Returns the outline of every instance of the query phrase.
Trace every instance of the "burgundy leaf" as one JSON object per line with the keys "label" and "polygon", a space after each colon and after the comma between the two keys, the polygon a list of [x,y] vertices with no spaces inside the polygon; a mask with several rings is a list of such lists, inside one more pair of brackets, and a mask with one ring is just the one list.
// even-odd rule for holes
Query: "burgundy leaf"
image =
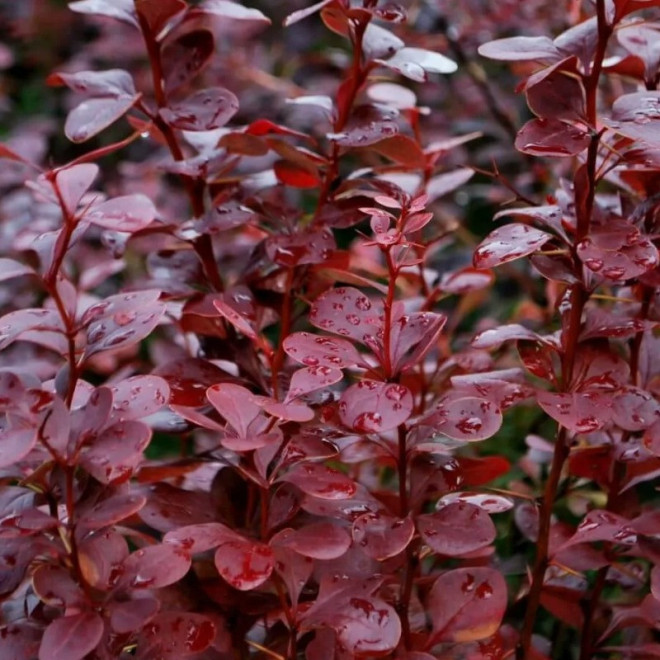
{"label": "burgundy leaf", "polygon": [[187,32],[178,36],[174,40],[166,41],[162,49],[163,71],[165,89],[169,95],[192,80],[209,62],[214,52],[215,44],[213,33],[205,29],[200,29]]}
{"label": "burgundy leaf", "polygon": [[161,117],[173,127],[181,130],[194,131],[206,131],[224,126],[237,111],[239,106],[237,97],[230,91],[220,87],[198,90],[183,101],[173,104],[160,110]]}
{"label": "burgundy leaf", "polygon": [[135,0],[135,6],[138,14],[147,24],[153,36],[157,36],[172,18],[183,11],[187,8],[187,3],[183,0]]}
{"label": "burgundy leaf", "polygon": [[342,339],[316,335],[305,332],[296,332],[286,337],[283,343],[283,347],[286,353],[295,360],[310,367],[324,366],[333,369],[338,369],[355,366],[362,363],[360,355],[356,348],[349,341]]}
{"label": "burgundy leaf", "polygon": [[146,502],[146,498],[142,495],[134,493],[126,493],[112,496],[102,501],[93,507],[78,518],[78,525],[82,526],[89,530],[94,530],[113,525],[120,521],[125,519],[139,511],[143,507]]}
{"label": "burgundy leaf", "polygon": [[637,532],[630,526],[630,521],[623,517],[605,510],[591,510],[583,519],[572,536],[555,551],[560,551],[578,543],[605,541],[617,544],[632,545],[637,541]]}
{"label": "burgundy leaf", "polygon": [[167,611],[158,614],[141,630],[138,643],[138,655],[145,660],[149,658],[157,658],[161,660],[174,660],[203,652],[213,644],[217,634],[217,628],[214,622],[206,615],[187,612]]}
{"label": "burgundy leaf", "polygon": [[546,232],[523,224],[513,223],[495,229],[485,238],[475,250],[473,261],[476,268],[491,268],[517,259],[535,252],[553,237]]}
{"label": "burgundy leaf", "polygon": [[151,440],[151,430],[146,424],[136,421],[128,420],[118,422],[104,431],[87,451],[81,456],[81,463],[90,474],[103,483],[121,483],[129,478],[142,460],[142,453]]}
{"label": "burgundy leaf", "polygon": [[79,608],[84,606],[86,598],[81,588],[73,579],[68,571],[60,567],[48,564],[41,564],[32,575],[32,585],[35,592],[42,602],[57,608]]}
{"label": "burgundy leaf", "polygon": [[301,555],[296,552],[292,552],[285,546],[280,546],[273,544],[272,549],[275,560],[275,565],[274,569],[284,582],[286,586],[288,596],[294,607],[297,605],[300,595],[307,582],[311,576],[314,568],[314,561],[309,557]]}
{"label": "burgundy leaf", "polygon": [[55,619],[45,630],[39,649],[39,660],[81,660],[95,649],[103,637],[104,625],[100,615],[95,612],[85,611],[80,613]]}
{"label": "burgundy leaf", "polygon": [[370,512],[360,516],[353,522],[352,529],[353,540],[366,554],[374,559],[381,561],[399,554],[406,548],[414,536],[415,528],[414,524],[410,518],[399,519],[384,513]]}
{"label": "burgundy leaf", "polygon": [[640,431],[649,427],[660,419],[660,405],[650,393],[637,387],[627,386],[612,399],[612,419],[616,425],[628,431]]}
{"label": "burgundy leaf", "polygon": [[342,500],[351,498],[356,493],[356,485],[349,477],[338,471],[317,463],[304,463],[296,465],[278,480],[293,484],[308,496],[325,500]]}
{"label": "burgundy leaf", "polygon": [[[507,589],[505,581],[500,572],[488,567],[471,567],[451,570],[441,575],[434,583],[429,594],[427,604],[433,623],[433,634],[432,639],[436,642],[444,641],[465,642],[474,641],[488,638],[498,630],[507,605]],[[451,593],[451,598],[446,597]]]}
{"label": "burgundy leaf", "polygon": [[163,539],[163,543],[169,543],[178,546],[185,551],[192,554],[205,552],[216,547],[227,540],[234,540],[238,534],[223,524],[215,522],[207,523],[188,525],[176,528],[166,533]]}
{"label": "burgundy leaf", "polygon": [[292,399],[314,391],[328,387],[342,380],[343,376],[341,370],[319,365],[306,367],[296,371],[292,376],[285,403],[289,403]]}
{"label": "burgundy leaf", "polygon": [[496,533],[495,527],[489,516],[481,507],[462,501],[450,503],[443,507],[436,513],[419,515],[416,520],[418,530],[425,543],[435,552],[446,556],[458,556],[468,554],[489,545],[495,539]]}
{"label": "burgundy leaf", "polygon": [[128,232],[132,233],[145,228],[156,218],[157,212],[153,202],[143,194],[134,194],[115,198],[91,207],[84,215],[84,219],[98,226],[115,231]]}
{"label": "burgundy leaf", "polygon": [[571,157],[580,153],[588,147],[591,139],[588,133],[572,125],[556,119],[539,118],[528,121],[519,131],[515,141],[515,147],[523,153],[538,156]]}
{"label": "burgundy leaf", "polygon": [[8,659],[14,659],[33,658],[37,657],[39,646],[42,636],[42,629],[31,623],[19,620],[19,621],[0,627],[0,655]]}
{"label": "burgundy leaf", "polygon": [[545,36],[518,36],[494,40],[480,46],[477,50],[481,56],[497,60],[512,61],[539,60],[544,61],[554,61],[560,59],[562,55],[551,39]]}
{"label": "burgundy leaf", "polygon": [[176,583],[183,578],[190,568],[191,562],[190,554],[181,548],[172,544],[160,544],[145,547],[138,550],[129,555],[124,561],[122,581],[124,585],[134,588],[154,589]]}
{"label": "burgundy leaf", "polygon": [[215,511],[213,510],[208,492],[190,491],[174,487],[164,481],[155,485],[149,494],[147,502],[139,513],[140,518],[149,526],[161,532],[166,532],[187,525],[212,522],[216,519]]}
{"label": "burgundy leaf", "polygon": [[81,571],[84,578],[88,584],[103,591],[107,591],[115,587],[124,572],[123,563],[129,553],[127,544],[123,536],[111,529],[107,529],[89,536],[79,543],[79,551]]}
{"label": "burgundy leaf", "polygon": [[563,426],[576,433],[590,433],[603,427],[608,422],[612,415],[611,402],[611,395],[595,392],[574,392],[560,393],[541,391],[537,393],[537,402],[545,412]]}
{"label": "burgundy leaf", "polygon": [[415,312],[408,314],[400,313],[400,308],[393,314],[390,335],[391,362],[394,373],[410,368],[414,365],[419,364],[428,351],[436,344],[441,331],[447,319],[444,315],[432,312]]}
{"label": "burgundy leaf", "polygon": [[365,433],[377,433],[390,430],[405,422],[412,413],[413,405],[412,393],[405,386],[368,380],[362,380],[344,391],[339,402],[339,415],[342,423],[358,432]]}
{"label": "burgundy leaf", "polygon": [[349,535],[341,528],[330,522],[316,522],[297,529],[288,528],[281,531],[272,538],[270,544],[290,549],[304,556],[316,559],[328,560],[340,557],[347,551],[351,543]]}
{"label": "burgundy leaf", "polygon": [[223,383],[210,387],[207,391],[207,398],[212,405],[224,418],[242,439],[247,436],[249,426],[260,414],[261,408],[255,400],[254,395],[244,387],[229,383]]}
{"label": "burgundy leaf", "polygon": [[424,419],[425,424],[432,425],[435,431],[456,440],[467,441],[476,441],[483,440],[492,436],[498,431],[502,423],[502,413],[493,401],[474,397],[459,397],[440,402],[435,411]]}
{"label": "burgundy leaf", "polygon": [[73,142],[78,143],[83,142],[93,137],[112,124],[127,112],[139,100],[140,94],[134,95],[124,95],[113,98],[92,98],[82,102],[68,114],[64,129],[66,136]]}
{"label": "burgundy leaf", "polygon": [[141,630],[156,614],[160,607],[160,603],[157,599],[146,597],[120,602],[115,601],[110,603],[108,607],[110,615],[110,625],[115,633],[126,634]]}
{"label": "burgundy leaf", "polygon": [[98,174],[100,168],[96,165],[91,163],[83,163],[59,170],[55,178],[55,185],[69,214],[74,216],[82,197],[87,191]]}
{"label": "burgundy leaf", "polygon": [[40,344],[39,335],[49,336],[53,333],[61,334],[65,340],[61,317],[58,312],[52,309],[37,309],[22,309],[12,312],[0,317],[0,350],[4,349],[25,333],[30,332],[30,340]]}
{"label": "burgundy leaf", "polygon": [[216,550],[214,561],[220,575],[233,587],[241,591],[249,591],[257,588],[269,578],[273,570],[275,561],[273,553],[269,546],[236,534],[235,538],[226,540]]}
{"label": "burgundy leaf", "polygon": [[586,121],[585,116],[586,95],[581,80],[570,72],[563,71],[558,64],[556,68],[552,67],[532,76],[528,80],[525,88],[528,106],[540,118],[568,121]]}
{"label": "burgundy leaf", "polygon": [[203,407],[206,403],[206,391],[210,386],[229,379],[229,374],[211,362],[200,358],[183,358],[183,359],[170,362],[156,368],[153,373],[165,380],[170,390],[169,402],[174,405],[194,407]]}

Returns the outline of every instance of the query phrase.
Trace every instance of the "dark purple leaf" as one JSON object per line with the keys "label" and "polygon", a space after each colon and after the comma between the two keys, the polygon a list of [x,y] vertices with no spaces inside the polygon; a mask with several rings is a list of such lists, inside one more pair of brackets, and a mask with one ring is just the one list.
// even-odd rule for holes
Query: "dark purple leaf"
{"label": "dark purple leaf", "polygon": [[216,547],[227,540],[232,540],[236,538],[237,534],[225,525],[217,522],[188,525],[174,529],[166,533],[163,539],[164,543],[174,544],[190,554],[200,553],[205,552]]}
{"label": "dark purple leaf", "polygon": [[65,123],[64,131],[67,137],[73,142],[78,143],[83,142],[95,136],[122,116],[139,100],[140,94],[103,98],[92,98],[82,102],[70,112]]}
{"label": "dark purple leaf", "polygon": [[166,41],[162,49],[163,70],[165,89],[169,95],[192,80],[209,62],[214,52],[215,42],[212,32],[205,29],[191,31],[181,35],[170,41]]}
{"label": "dark purple leaf", "polygon": [[339,415],[343,424],[359,433],[377,433],[390,430],[405,422],[412,413],[413,405],[413,398],[407,387],[397,384],[366,380],[362,380],[344,391],[339,402]]}
{"label": "dark purple leaf", "polygon": [[434,643],[442,641],[465,642],[485,639],[497,632],[507,605],[507,586],[500,572],[489,567],[471,567],[451,570],[441,575],[434,583],[426,603],[433,622],[433,637]]}
{"label": "dark purple leaf", "polygon": [[528,106],[540,118],[568,121],[585,121],[586,94],[580,79],[560,69],[546,70],[529,78],[525,88]]}
{"label": "dark purple leaf", "polygon": [[208,492],[190,491],[175,487],[165,482],[160,482],[154,486],[149,494],[147,503],[139,512],[140,518],[152,528],[162,532],[167,532],[188,525],[213,522],[217,519]]}
{"label": "dark purple leaf", "polygon": [[152,374],[159,376],[166,381],[170,390],[170,397],[169,402],[174,405],[194,407],[203,407],[206,403],[206,391],[210,386],[229,379],[229,374],[211,362],[200,358],[185,358],[157,367]]}
{"label": "dark purple leaf", "polygon": [[481,56],[503,61],[523,61],[530,60],[553,61],[561,59],[562,55],[552,40],[545,36],[517,36],[508,38],[494,40],[480,46],[477,50]]}
{"label": "dark purple leaf", "polygon": [[385,513],[370,512],[359,516],[352,524],[352,536],[355,543],[369,556],[379,561],[398,555],[406,548],[414,536],[415,528],[414,524],[410,518],[396,518]]}
{"label": "dark purple leaf", "polygon": [[343,500],[351,498],[356,492],[356,483],[341,472],[317,463],[302,463],[295,466],[280,478],[280,480],[294,485],[307,495],[324,500]]}
{"label": "dark purple leaf", "polygon": [[55,619],[45,630],[39,649],[39,660],[81,660],[95,649],[101,640],[104,629],[103,619],[95,612],[86,611],[80,613]]}
{"label": "dark purple leaf", "polygon": [[111,601],[108,606],[110,617],[110,625],[115,633],[126,634],[141,630],[156,614],[160,607],[160,602],[154,598],[145,597],[147,598],[138,598],[121,602],[115,601]]}
{"label": "dark purple leaf", "polygon": [[39,646],[43,632],[41,628],[34,624],[24,621],[18,621],[1,627],[0,630],[0,656],[12,660],[22,660],[26,658],[37,658]]}
{"label": "dark purple leaf", "polygon": [[526,225],[516,223],[512,223],[496,229],[485,238],[475,250],[473,261],[476,268],[491,268],[517,259],[535,252],[553,237],[546,232]]}
{"label": "dark purple leaf", "polygon": [[579,154],[587,148],[591,139],[588,133],[572,125],[556,119],[549,119],[541,118],[528,121],[518,132],[515,142],[515,147],[520,151],[527,154],[538,156],[571,157]]}
{"label": "dark purple leaf", "polygon": [[79,608],[84,606],[86,598],[82,589],[73,579],[68,570],[61,567],[49,564],[41,564],[34,572],[32,576],[32,586],[39,599],[48,605],[59,608]]}
{"label": "dark purple leaf", "polygon": [[183,0],[134,0],[136,9],[139,16],[145,21],[154,37],[159,35],[162,30],[170,21],[175,16],[183,11],[187,8],[187,3]]}
{"label": "dark purple leaf", "polygon": [[418,530],[425,543],[436,553],[449,556],[458,556],[468,554],[489,545],[495,539],[496,533],[495,527],[487,513],[481,507],[462,501],[450,503],[444,506],[436,513],[419,515],[416,520]]}
{"label": "dark purple leaf", "polygon": [[197,91],[183,101],[172,104],[160,110],[161,117],[173,127],[181,130],[194,131],[206,131],[224,126],[237,111],[239,106],[237,97],[227,89],[216,87]]}

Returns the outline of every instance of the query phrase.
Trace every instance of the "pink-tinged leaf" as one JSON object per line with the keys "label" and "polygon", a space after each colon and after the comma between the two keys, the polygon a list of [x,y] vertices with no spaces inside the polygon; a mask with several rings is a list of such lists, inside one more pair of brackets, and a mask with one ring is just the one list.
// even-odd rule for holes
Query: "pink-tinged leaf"
{"label": "pink-tinged leaf", "polygon": [[114,349],[136,343],[148,335],[157,325],[165,311],[165,305],[158,301],[160,291],[141,291],[111,296],[87,309],[83,315],[81,323],[83,327],[87,326],[87,340],[88,344],[85,353],[86,357],[103,350]]}
{"label": "pink-tinged leaf", "polygon": [[338,133],[330,133],[326,136],[337,144],[344,147],[366,147],[377,143],[398,133],[398,126],[394,120],[388,118],[376,119],[368,119],[350,122],[346,129]]}
{"label": "pink-tinged leaf", "polygon": [[111,17],[138,28],[137,17],[135,13],[133,0],[78,0],[69,4],[68,8],[73,11],[85,14],[99,15]]}
{"label": "pink-tinged leaf", "polygon": [[629,520],[623,517],[604,510],[591,510],[585,517],[578,526],[574,534],[555,551],[558,552],[578,543],[587,543],[604,541],[616,544],[631,545],[635,544],[637,540],[637,533],[631,525]]}
{"label": "pink-tinged leaf", "polygon": [[436,410],[424,419],[425,424],[432,425],[435,431],[455,440],[464,441],[479,441],[493,436],[500,429],[503,420],[501,412],[498,407],[493,401],[474,397],[460,397],[451,398],[437,404]]}
{"label": "pink-tinged leaf", "polygon": [[297,370],[292,376],[285,403],[289,403],[292,399],[317,390],[326,388],[342,380],[343,376],[341,370],[323,366],[310,366]]}
{"label": "pink-tinged leaf", "polygon": [[218,632],[216,624],[208,617],[201,614],[186,612],[168,611],[157,614],[141,631],[138,640],[139,657],[145,660],[153,658],[160,660],[177,660],[203,652],[213,644]]}
{"label": "pink-tinged leaf", "polygon": [[0,258],[0,282],[4,281],[25,275],[35,274],[35,271],[31,268],[15,260],[7,258]]}
{"label": "pink-tinged leaf", "polygon": [[428,195],[428,204],[441,197],[454,191],[471,179],[474,175],[474,170],[470,168],[460,168],[452,171],[443,173],[430,178],[425,189]]}
{"label": "pink-tinged leaf", "polygon": [[142,495],[135,493],[125,493],[112,496],[96,505],[90,509],[85,511],[77,520],[77,524],[91,531],[107,527],[127,518],[136,513],[143,507],[146,502],[146,498]]}
{"label": "pink-tinged leaf", "polygon": [[605,426],[612,416],[611,403],[612,399],[611,395],[598,392],[570,392],[562,393],[542,391],[537,391],[537,402],[549,416],[556,420],[559,424],[576,433],[589,433],[597,430]]}
{"label": "pink-tinged leaf", "polygon": [[152,374],[159,376],[165,380],[169,387],[170,393],[169,404],[193,407],[203,407],[206,403],[206,391],[210,386],[231,378],[229,374],[208,360],[197,358],[184,358],[157,367]]}
{"label": "pink-tinged leaf", "polygon": [[32,576],[32,585],[35,592],[42,602],[53,607],[64,608],[85,606],[86,597],[82,589],[73,579],[68,570],[61,567],[49,564],[41,564],[34,572]]}
{"label": "pink-tinged leaf", "polygon": [[426,73],[438,73],[447,74],[455,72],[458,68],[455,62],[441,54],[421,48],[409,47],[405,47],[398,50],[393,56],[386,60],[380,59],[374,60],[379,64],[397,72],[410,79],[420,82],[426,81]]}
{"label": "pink-tinged leaf", "polygon": [[508,341],[526,340],[533,341],[540,341],[541,339],[538,334],[519,324],[509,324],[486,330],[477,334],[471,343],[472,347],[479,349],[494,349],[498,348],[504,343]]}
{"label": "pink-tinged leaf", "polygon": [[217,547],[222,543],[229,540],[233,540],[239,535],[222,523],[214,522],[207,523],[188,525],[174,529],[166,533],[163,539],[164,543],[172,544],[191,554],[201,553]]}
{"label": "pink-tinged leaf", "polygon": [[37,658],[39,646],[43,632],[42,628],[35,625],[24,620],[5,625],[0,628],[0,657],[14,660],[22,660],[26,658]]}
{"label": "pink-tinged leaf", "polygon": [[31,428],[26,429],[20,428],[15,428],[13,429],[4,429],[0,430],[0,468],[6,468],[13,465],[17,465],[36,445],[37,441],[37,428]]}
{"label": "pink-tinged leaf", "polygon": [[114,98],[94,98],[84,101],[71,111],[67,117],[64,129],[66,135],[72,142],[77,143],[83,142],[93,137],[112,124],[127,112],[139,99],[141,95],[137,94],[132,96],[125,95]]}
{"label": "pink-tinged leaf", "polygon": [[398,555],[406,548],[414,536],[415,528],[413,521],[409,518],[396,518],[385,513],[369,512],[360,516],[353,522],[352,535],[354,542],[370,557],[379,561]]}
{"label": "pink-tinged leaf", "polygon": [[507,38],[499,39],[482,44],[478,49],[479,55],[492,59],[507,61],[523,61],[530,60],[555,61],[563,58],[562,54],[550,38],[544,36],[518,36]]}
{"label": "pink-tinged leaf", "polygon": [[577,245],[577,252],[584,265],[592,271],[597,273],[610,280],[619,281],[635,278],[655,268],[659,262],[658,250],[648,237],[639,235],[630,224],[627,234],[624,226],[613,231],[606,229],[600,232],[595,232],[591,234]]}
{"label": "pink-tinged leaf", "polygon": [[462,295],[471,292],[481,290],[490,286],[494,280],[494,275],[492,271],[488,270],[482,270],[470,267],[466,267],[456,271],[444,274],[438,286],[441,291],[446,294]]}
{"label": "pink-tinged leaf", "polygon": [[157,212],[153,202],[143,194],[133,194],[114,198],[92,207],[84,214],[84,219],[98,226],[115,231],[128,232],[136,232],[148,226],[156,218]]}
{"label": "pink-tinged leaf", "polygon": [[187,32],[170,41],[166,40],[162,48],[163,74],[166,93],[171,94],[192,80],[210,61],[215,49],[215,40],[211,31],[204,29]]}
{"label": "pink-tinged leaf", "polygon": [[455,502],[464,502],[478,507],[489,514],[505,512],[513,508],[514,504],[512,500],[499,494],[491,493],[481,493],[464,491],[452,493],[443,496],[438,502],[438,508],[442,507]]}
{"label": "pink-tinged leaf", "polygon": [[104,629],[103,619],[95,612],[86,611],[81,613],[55,619],[45,630],[39,650],[39,660],[81,660],[95,649],[101,640]]}
{"label": "pink-tinged leaf", "polygon": [[207,399],[242,439],[247,436],[249,426],[260,414],[261,408],[255,400],[253,394],[244,387],[229,383],[222,383],[210,387],[207,391]]}
{"label": "pink-tinged leaf", "polygon": [[489,516],[482,508],[466,502],[460,501],[447,504],[435,513],[419,515],[416,519],[417,527],[424,542],[436,553],[448,556],[458,556],[467,554],[483,548],[493,542],[496,536],[495,526]]}
{"label": "pink-tinged leaf", "polygon": [[612,403],[612,421],[621,428],[628,431],[642,431],[657,422],[660,418],[660,405],[650,392],[632,386],[628,386],[614,396]]}
{"label": "pink-tinged leaf", "polygon": [[322,366],[337,369],[356,366],[362,363],[361,357],[354,345],[347,340],[325,336],[320,336],[305,332],[296,332],[286,337],[283,343],[283,348],[288,355],[298,362],[310,367]]}
{"label": "pink-tinged leaf", "polygon": [[53,309],[36,309],[23,309],[11,312],[0,318],[0,350],[4,349],[16,340],[24,333],[30,332],[30,341],[41,344],[38,336],[42,333],[47,341],[52,333],[59,334],[65,341],[65,333],[59,313]]}
{"label": "pink-tinged leaf", "polygon": [[158,35],[168,23],[173,18],[187,8],[187,3],[183,0],[135,0],[135,5],[138,15],[145,21],[154,37]]}
{"label": "pink-tinged leaf", "polygon": [[343,500],[351,498],[356,492],[356,483],[341,472],[317,463],[300,463],[279,478],[279,480],[292,484],[311,497],[327,500]]}
{"label": "pink-tinged leaf", "polygon": [[303,626],[307,629],[319,627],[329,627],[335,631],[340,649],[350,657],[379,657],[389,653],[395,648],[401,638],[401,622],[394,608],[380,599],[357,590],[344,589],[319,604],[312,607],[305,615]]}
{"label": "pink-tinged leaf", "polygon": [[287,27],[298,22],[311,15],[319,11],[327,5],[336,0],[322,0],[322,1],[300,10],[294,12],[288,15],[282,24]]}
{"label": "pink-tinged leaf", "polygon": [[121,634],[125,634],[142,630],[145,625],[155,616],[160,608],[160,602],[154,598],[145,597],[126,601],[110,601],[107,607],[110,617],[110,625],[114,632]]}
{"label": "pink-tinged leaf", "polygon": [[237,97],[227,89],[218,87],[199,90],[182,101],[161,109],[160,113],[163,119],[172,127],[180,130],[195,131],[209,131],[224,126],[238,110],[239,105]]}
{"label": "pink-tinged leaf", "polygon": [[415,312],[408,314],[402,314],[398,308],[393,316],[390,334],[390,346],[391,352],[390,359],[394,373],[404,370],[420,363],[428,351],[432,349],[437,342],[441,331],[447,319],[444,315],[432,312]]}
{"label": "pink-tinged leaf", "polygon": [[404,47],[405,43],[390,31],[378,25],[373,22],[369,22],[364,32],[363,39],[363,46],[364,54],[367,59],[372,59],[386,57],[393,54],[398,50]]}
{"label": "pink-tinged leaf", "polygon": [[118,422],[104,431],[92,444],[81,457],[81,463],[90,474],[103,483],[120,483],[129,479],[132,474],[142,460],[143,452],[151,440],[151,429],[145,424],[138,421],[129,420]]}
{"label": "pink-tinged leaf", "polygon": [[[267,414],[283,420],[301,422],[309,421],[314,418],[314,412],[308,405],[301,401],[289,400],[289,397],[284,403],[270,397],[255,397],[255,399]],[[318,375],[320,379],[325,378],[325,376]],[[317,368],[321,370],[326,368]]]}
{"label": "pink-tinged leaf", "polygon": [[382,325],[382,300],[373,301],[354,287],[340,287],[329,290],[317,298],[310,309],[310,322],[316,327],[342,336],[351,338],[368,345],[373,350],[378,344],[376,337]]}
{"label": "pink-tinged leaf", "polygon": [[177,582],[185,576],[191,565],[191,555],[181,548],[172,544],[160,544],[145,547],[133,552],[125,559],[123,567],[124,571],[122,578],[122,583],[125,587],[151,589],[164,587]]}
{"label": "pink-tinged leaf", "polygon": [[520,258],[535,252],[553,238],[551,234],[529,226],[517,223],[513,223],[497,228],[486,237],[475,250],[473,260],[475,268],[491,268]]}
{"label": "pink-tinged leaf", "polygon": [[359,433],[377,433],[390,430],[405,422],[411,415],[413,407],[413,399],[410,390],[403,385],[367,380],[362,380],[344,391],[339,402],[339,415],[343,424]]}
{"label": "pink-tinged leaf", "polygon": [[296,529],[287,528],[281,531],[271,539],[271,545],[275,545],[292,550],[304,556],[316,559],[326,560],[335,559],[342,556],[350,548],[351,541],[346,531],[337,525],[329,522],[318,522]]}
{"label": "pink-tinged leaf", "polygon": [[270,24],[270,19],[257,9],[245,7],[241,4],[224,0],[203,0],[198,6],[194,8],[193,13],[201,12],[219,16],[235,20],[255,21]]}
{"label": "pink-tinged leaf", "polygon": [[113,409],[112,418],[118,420],[142,420],[160,410],[169,401],[169,386],[163,378],[152,375],[130,377],[112,386],[113,398]]}
{"label": "pink-tinged leaf", "polygon": [[226,540],[218,547],[214,558],[215,564],[222,578],[235,588],[241,591],[249,591],[255,589],[264,583],[270,576],[273,570],[275,560],[272,550],[269,546],[254,540],[246,538],[236,534],[235,538]]}
{"label": "pink-tinged leaf", "polygon": [[82,197],[90,187],[98,174],[99,170],[97,164],[87,163],[83,163],[59,170],[56,175],[54,185],[57,189],[66,208],[69,214],[73,216],[76,212],[79,203]]}
{"label": "pink-tinged leaf", "polygon": [[518,132],[515,142],[515,147],[523,153],[538,156],[570,157],[579,154],[588,147],[591,139],[588,133],[572,125],[556,119],[539,118],[528,121]]}
{"label": "pink-tinged leaf", "polygon": [[286,547],[273,544],[272,549],[275,560],[274,571],[279,575],[286,585],[288,597],[294,606],[297,606],[300,595],[307,582],[311,576],[314,568],[314,561],[309,557],[301,555],[296,552],[292,552]]}
{"label": "pink-tinged leaf", "polygon": [[216,520],[216,514],[208,492],[186,490],[172,486],[165,482],[160,481],[154,486],[149,494],[147,503],[139,513],[140,518],[152,528],[162,532],[167,532],[187,525],[212,522]]}
{"label": "pink-tinged leaf", "polygon": [[433,643],[444,641],[449,642],[469,642],[488,638],[498,630],[507,606],[507,591],[506,582],[499,571],[486,567],[472,567],[451,570],[441,575],[434,583],[426,603],[433,623]]}
{"label": "pink-tinged leaf", "polygon": [[652,424],[649,428],[646,429],[643,439],[643,444],[650,452],[656,456],[660,456],[660,419]]}
{"label": "pink-tinged leaf", "polygon": [[53,73],[47,78],[47,83],[54,86],[65,85],[76,92],[96,97],[108,97],[115,98],[125,96],[134,96],[136,92],[135,85],[131,74],[124,70],[118,69],[101,71],[83,71],[75,73]]}

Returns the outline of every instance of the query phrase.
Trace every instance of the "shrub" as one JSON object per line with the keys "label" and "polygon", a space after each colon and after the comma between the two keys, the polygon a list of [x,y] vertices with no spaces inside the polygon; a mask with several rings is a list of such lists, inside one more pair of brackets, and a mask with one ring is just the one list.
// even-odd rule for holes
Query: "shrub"
{"label": "shrub", "polygon": [[[11,18],[15,38],[0,51],[11,113],[3,143],[0,368],[0,587],[3,597],[0,657],[47,660],[94,658],[397,658],[651,658],[660,654],[660,520],[653,483],[660,471],[660,353],[658,336],[660,124],[657,0],[639,0],[551,3],[392,3],[325,0],[306,8],[292,2],[249,7],[224,0],[77,0],[66,7],[40,3]],[[34,39],[43,38],[47,54],[58,58],[68,34],[70,53],[45,80],[59,95],[41,85],[50,57],[29,61]],[[39,27],[45,12],[61,33]],[[515,79],[491,59],[512,62]]]}

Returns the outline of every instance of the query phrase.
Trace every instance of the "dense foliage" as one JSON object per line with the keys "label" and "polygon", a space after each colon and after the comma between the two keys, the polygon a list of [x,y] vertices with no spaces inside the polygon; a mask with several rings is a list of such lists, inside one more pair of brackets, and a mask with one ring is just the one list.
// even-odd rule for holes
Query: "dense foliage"
{"label": "dense foliage", "polygon": [[660,469],[660,267],[660,25],[658,0],[410,1],[401,6],[375,0],[340,0],[237,3],[226,0],[26,0],[2,8],[10,37],[1,45],[0,298],[0,657],[15,660],[144,659],[444,659],[660,658],[660,515],[656,485]]}

